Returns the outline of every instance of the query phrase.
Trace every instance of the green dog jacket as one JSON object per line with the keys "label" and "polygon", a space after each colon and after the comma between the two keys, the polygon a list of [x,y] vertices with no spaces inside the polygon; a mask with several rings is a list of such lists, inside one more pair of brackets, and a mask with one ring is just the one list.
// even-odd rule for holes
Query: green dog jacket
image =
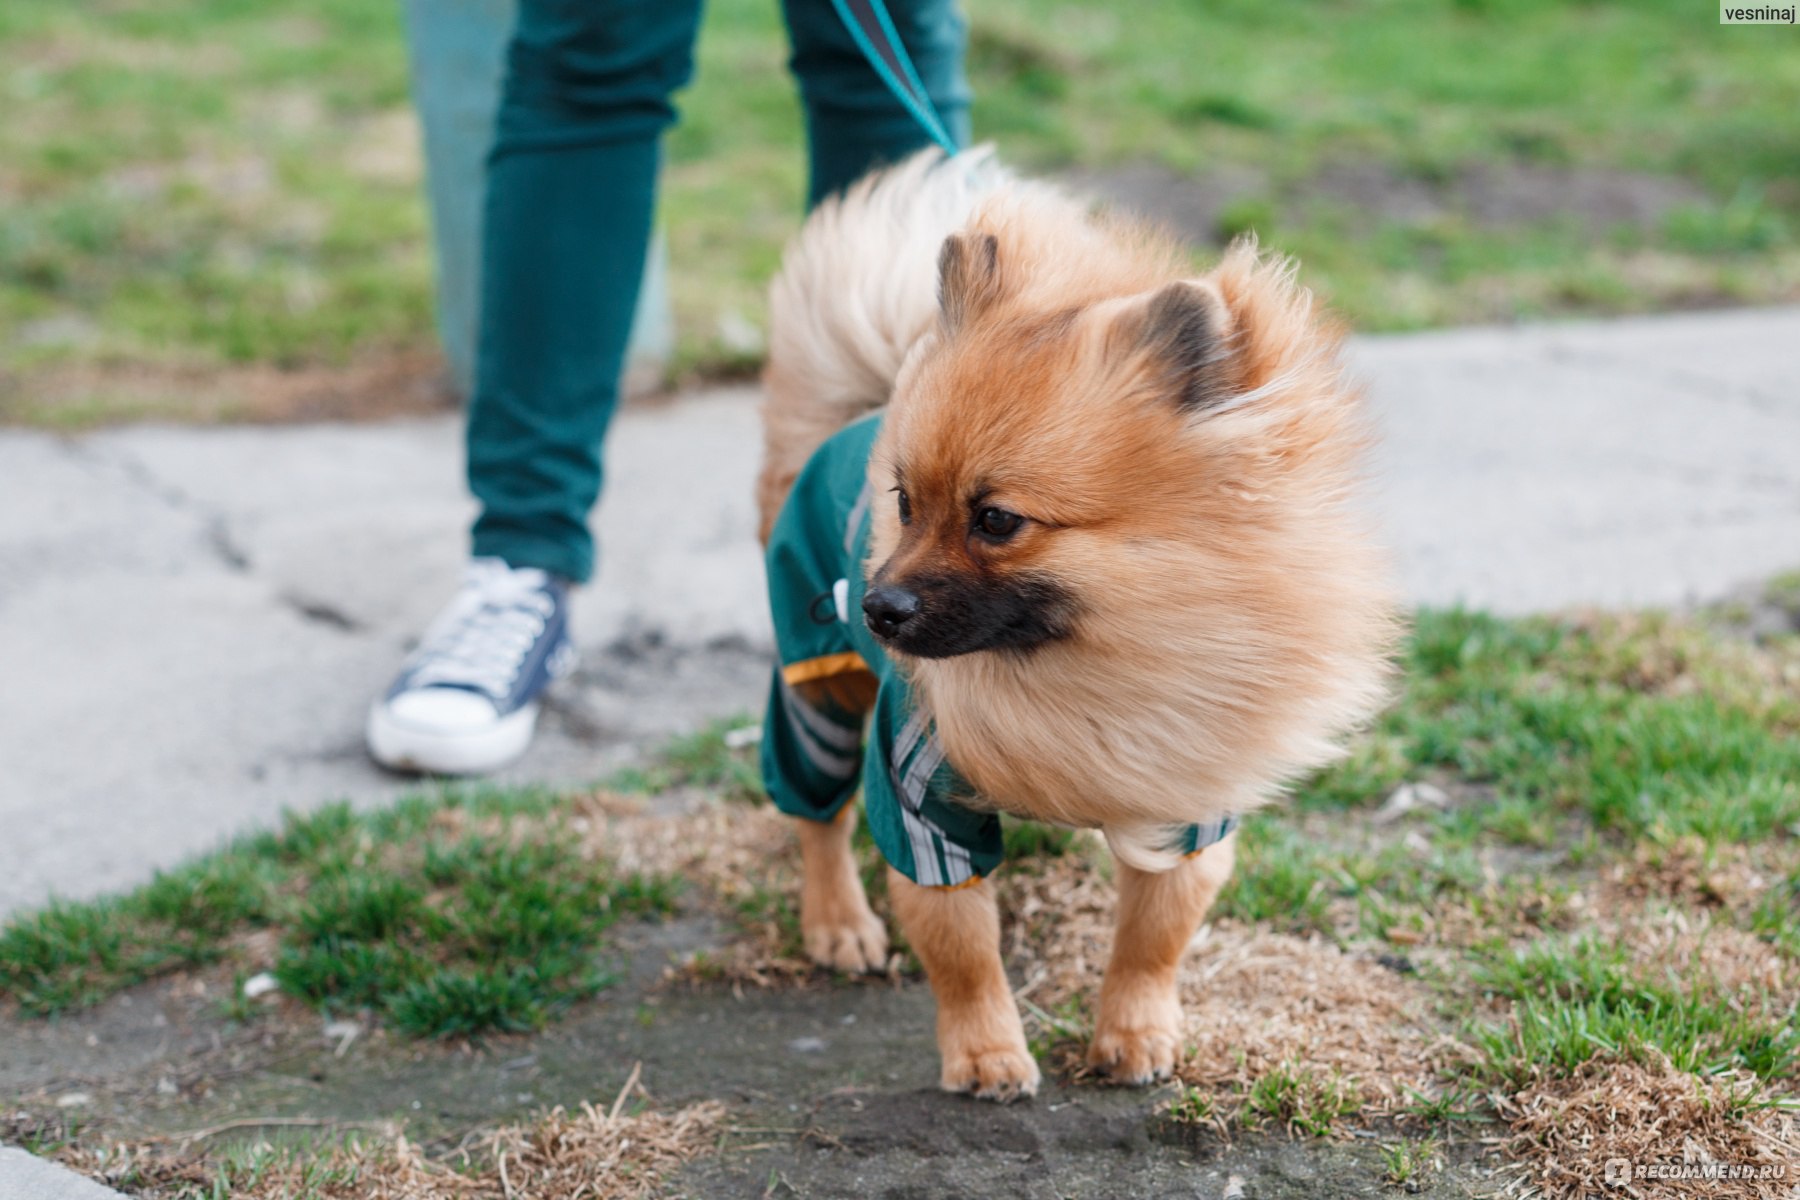
{"label": "green dog jacket", "polygon": [[[907,681],[863,622],[862,611],[870,523],[867,462],[881,423],[877,413],[843,428],[814,453],[793,486],[773,529],[767,553],[767,576],[778,653],[763,730],[761,760],[766,789],[780,811],[806,820],[830,821],[861,787],[871,835],[886,861],[914,882],[927,887],[960,887],[991,873],[1004,858],[1001,818],[962,803],[975,793],[948,762],[933,719],[917,702]],[[802,698],[795,685],[864,669],[878,679],[878,695],[865,731],[864,715]],[[1225,838],[1237,822],[1229,819],[1185,828],[1180,848],[1192,854]]]}

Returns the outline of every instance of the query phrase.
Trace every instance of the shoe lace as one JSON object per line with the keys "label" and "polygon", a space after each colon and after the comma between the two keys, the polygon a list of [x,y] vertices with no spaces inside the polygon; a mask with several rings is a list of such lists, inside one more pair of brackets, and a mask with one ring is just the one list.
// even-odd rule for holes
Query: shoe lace
{"label": "shoe lace", "polygon": [[476,689],[498,700],[509,695],[533,646],[543,634],[556,608],[555,600],[542,583],[540,573],[499,569],[473,574],[452,606],[425,636],[415,656],[416,665],[409,687],[454,686]]}

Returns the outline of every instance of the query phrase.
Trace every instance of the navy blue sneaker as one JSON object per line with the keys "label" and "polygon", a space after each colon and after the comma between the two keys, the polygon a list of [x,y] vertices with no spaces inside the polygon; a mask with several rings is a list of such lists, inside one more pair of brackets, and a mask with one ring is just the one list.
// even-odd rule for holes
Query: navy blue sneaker
{"label": "navy blue sneaker", "polygon": [[568,633],[566,584],[540,569],[511,567],[497,558],[476,558],[469,563],[459,595],[431,626],[385,695],[372,706],[367,725],[367,743],[374,759],[392,769],[448,775],[483,774],[519,758],[531,741],[544,688],[573,669],[577,655]]}

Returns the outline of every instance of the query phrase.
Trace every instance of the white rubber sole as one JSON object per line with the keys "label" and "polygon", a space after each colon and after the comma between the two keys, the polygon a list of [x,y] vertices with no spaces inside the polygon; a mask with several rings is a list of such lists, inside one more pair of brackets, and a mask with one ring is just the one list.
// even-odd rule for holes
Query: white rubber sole
{"label": "white rubber sole", "polygon": [[517,760],[528,747],[534,734],[539,705],[530,704],[479,731],[447,734],[418,727],[395,718],[380,702],[371,707],[366,730],[367,745],[374,760],[391,770],[440,775],[478,775],[492,772]]}

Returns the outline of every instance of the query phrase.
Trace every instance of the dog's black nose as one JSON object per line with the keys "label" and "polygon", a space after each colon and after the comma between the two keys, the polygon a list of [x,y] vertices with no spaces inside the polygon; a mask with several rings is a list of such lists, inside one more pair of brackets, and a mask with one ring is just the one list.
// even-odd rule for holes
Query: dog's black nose
{"label": "dog's black nose", "polygon": [[878,586],[868,591],[863,598],[863,608],[868,625],[878,636],[892,638],[904,624],[919,612],[920,601],[917,595],[902,588],[890,586]]}

